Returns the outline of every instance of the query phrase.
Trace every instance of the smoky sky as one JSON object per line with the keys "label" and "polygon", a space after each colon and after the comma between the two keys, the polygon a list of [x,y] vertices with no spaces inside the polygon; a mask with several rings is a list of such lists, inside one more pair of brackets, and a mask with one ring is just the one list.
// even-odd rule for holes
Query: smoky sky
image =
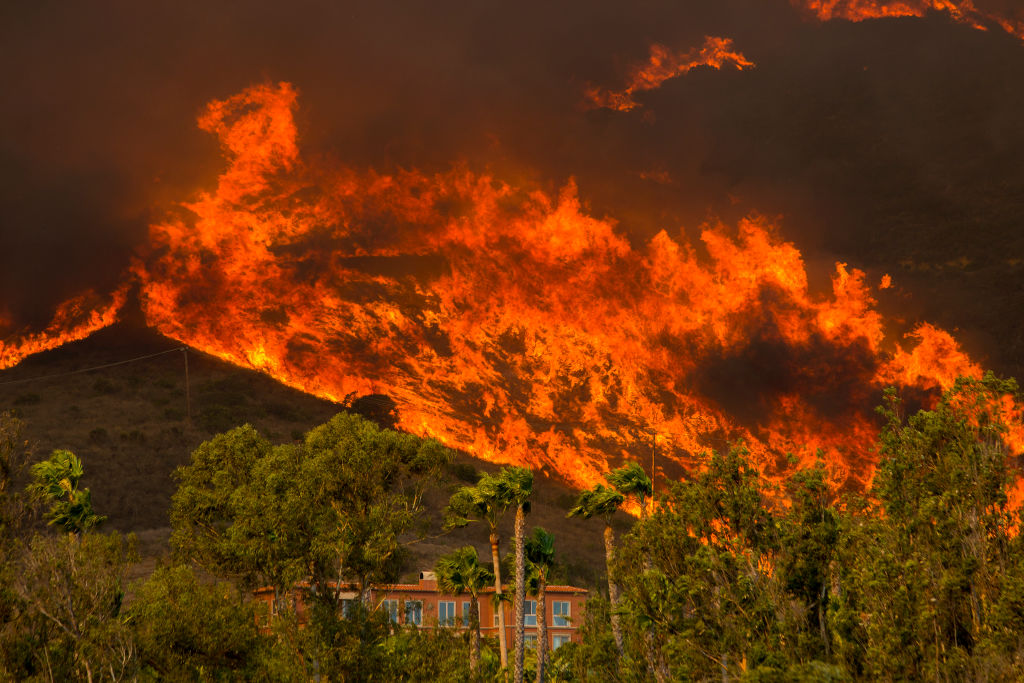
{"label": "smoky sky", "polygon": [[[704,221],[732,221],[754,212],[779,219],[782,234],[804,251],[814,286],[823,287],[836,259],[864,269],[874,278],[888,271],[898,285],[882,297],[881,306],[908,324],[924,318],[950,328],[989,365],[1014,372],[1024,360],[1024,334],[1014,321],[1024,299],[1024,87],[1024,42],[997,29],[977,31],[942,14],[856,23],[811,21],[784,0],[601,2],[184,2],[126,1],[5,3],[0,10],[0,67],[5,97],[0,112],[0,310],[19,324],[42,325],[58,302],[83,289],[113,289],[162,210],[212,184],[223,164],[215,139],[194,125],[204,104],[260,82],[286,80],[298,88],[302,153],[356,168],[446,170],[457,161],[515,185],[535,186],[552,192],[574,177],[591,213],[614,220],[637,245],[662,229],[695,237]],[[700,68],[637,96],[640,107],[627,113],[583,107],[584,86],[619,87],[654,42],[683,51],[700,46],[708,34],[730,38],[756,69]],[[1020,13],[998,0],[979,7]]]}

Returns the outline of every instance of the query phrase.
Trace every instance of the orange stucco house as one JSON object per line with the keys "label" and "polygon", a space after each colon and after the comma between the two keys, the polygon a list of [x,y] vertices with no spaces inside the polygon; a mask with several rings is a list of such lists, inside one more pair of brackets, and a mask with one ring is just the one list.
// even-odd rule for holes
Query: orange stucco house
{"label": "orange stucco house", "polygon": [[[467,628],[469,623],[470,598],[467,594],[455,595],[441,591],[432,572],[421,572],[417,584],[385,584],[372,587],[369,592],[371,608],[387,612],[395,623],[430,628]],[[579,626],[582,622],[588,591],[582,588],[562,585],[548,585],[546,592],[546,607],[548,646],[553,650],[566,643],[579,641]],[[498,615],[492,601],[494,590],[492,586],[481,593],[479,602],[480,610],[481,634],[485,637],[498,637]],[[535,642],[537,635],[537,601],[527,596],[525,635],[527,643]],[[273,617],[275,606],[273,588],[262,588],[254,592],[255,599],[267,605],[267,613]],[[514,634],[513,621],[514,616],[511,603],[504,603],[507,639],[511,645]],[[300,589],[294,595],[294,604],[300,622],[306,617]],[[358,599],[357,586],[344,586],[341,596],[344,602]]]}

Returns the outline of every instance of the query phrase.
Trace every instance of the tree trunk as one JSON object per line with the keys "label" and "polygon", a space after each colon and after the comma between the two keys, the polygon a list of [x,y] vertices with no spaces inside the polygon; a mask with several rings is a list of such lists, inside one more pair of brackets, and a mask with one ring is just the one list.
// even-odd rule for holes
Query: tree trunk
{"label": "tree trunk", "polygon": [[515,622],[514,641],[514,683],[524,683],[524,655],[525,645],[524,641],[525,593],[525,511],[523,505],[519,505],[516,509],[514,532],[515,556],[515,577],[516,581],[514,599]]}
{"label": "tree trunk", "polygon": [[503,603],[500,599],[503,593],[501,579],[499,551],[498,547],[499,539],[497,533],[490,533],[490,540],[495,580],[495,587],[497,600],[498,628],[498,634],[501,666],[503,670],[507,668],[507,646]]}
{"label": "tree trunk", "polygon": [[480,631],[479,602],[476,594],[471,594],[470,613],[470,658],[469,663],[471,672],[475,672],[478,666],[480,651]]}
{"label": "tree trunk", "polygon": [[614,532],[610,523],[606,523],[604,534],[609,597],[611,612],[611,628],[620,657],[623,652],[623,639],[620,616],[617,611],[619,603],[619,591],[617,583],[613,579],[612,570],[614,559]]}
{"label": "tree trunk", "polygon": [[548,650],[547,645],[546,600],[546,568],[542,567],[539,572],[537,604],[536,614],[537,620],[537,656],[536,683],[543,683]]}
{"label": "tree trunk", "polygon": [[827,661],[831,659],[831,649],[830,636],[828,631],[826,611],[827,583],[823,582],[818,600],[817,611],[820,633],[824,646]]}

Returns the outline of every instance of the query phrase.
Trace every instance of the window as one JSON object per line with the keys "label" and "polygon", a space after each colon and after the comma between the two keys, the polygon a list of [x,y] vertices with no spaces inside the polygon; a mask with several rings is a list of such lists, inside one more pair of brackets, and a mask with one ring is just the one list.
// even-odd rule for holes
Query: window
{"label": "window", "polygon": [[524,625],[529,626],[536,627],[537,625],[536,601],[530,600],[526,600],[524,606]]}
{"label": "window", "polygon": [[343,618],[347,618],[350,616],[355,600],[351,599],[342,599],[341,604],[341,611]]}
{"label": "window", "polygon": [[453,601],[438,601],[438,623],[442,626],[456,626],[455,602]]}
{"label": "window", "polygon": [[422,601],[414,600],[407,600],[405,603],[405,623],[410,624],[421,625],[422,621]]}
{"label": "window", "polygon": [[537,635],[524,635],[524,644],[525,648],[530,649],[536,649],[537,639]]}
{"label": "window", "polygon": [[471,612],[471,603],[468,601],[462,601],[462,627],[468,628],[470,624]]}
{"label": "window", "polygon": [[398,623],[398,600],[392,599],[383,600],[381,604],[381,609],[388,613],[392,623]]}
{"label": "window", "polygon": [[570,608],[570,602],[566,601],[553,601],[553,627],[569,627],[571,615]]}
{"label": "window", "polygon": [[561,646],[570,642],[570,635],[552,635],[552,650],[557,650]]}

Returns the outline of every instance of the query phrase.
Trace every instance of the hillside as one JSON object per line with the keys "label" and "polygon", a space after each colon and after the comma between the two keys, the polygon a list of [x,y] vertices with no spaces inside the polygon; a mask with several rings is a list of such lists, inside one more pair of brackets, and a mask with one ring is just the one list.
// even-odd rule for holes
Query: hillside
{"label": "hillside", "polygon": [[[249,422],[277,444],[299,439],[308,429],[326,421],[344,407],[288,388],[257,372],[242,369],[189,349],[188,354],[188,392],[185,380],[185,354],[179,344],[132,320],[102,330],[87,339],[29,358],[20,365],[0,373],[0,410],[12,410],[25,421],[36,460],[61,447],[81,456],[87,473],[82,485],[91,488],[95,509],[108,517],[106,528],[137,534],[141,561],[134,574],[141,577],[169,552],[168,506],[175,487],[173,469],[187,462],[193,449],[212,435]],[[560,559],[566,566],[566,580],[593,585],[603,570],[604,554],[599,524],[564,519],[576,492],[560,482],[538,473],[529,525],[542,525],[556,534]],[[474,478],[474,472],[496,470],[496,466],[459,453],[441,488],[427,498],[434,515],[430,537],[411,546],[412,558],[406,569],[409,576],[431,566],[438,555],[471,542],[487,556],[487,531],[477,526],[444,534],[440,529],[440,513],[451,491]],[[386,421],[384,396],[354,399],[350,408],[368,418]],[[511,535],[511,515],[502,536]]]}

